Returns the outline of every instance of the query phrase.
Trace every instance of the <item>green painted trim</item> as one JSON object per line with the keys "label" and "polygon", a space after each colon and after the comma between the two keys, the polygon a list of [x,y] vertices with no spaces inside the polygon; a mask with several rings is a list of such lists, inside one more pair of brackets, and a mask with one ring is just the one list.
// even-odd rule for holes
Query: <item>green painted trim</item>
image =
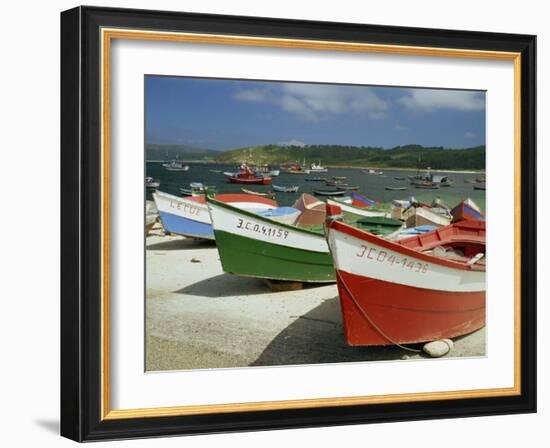
{"label": "green painted trim", "polygon": [[319,283],[331,283],[336,282],[331,253],[322,253],[287,247],[261,241],[223,231],[215,231],[216,242],[224,272],[249,277],[291,281]]}

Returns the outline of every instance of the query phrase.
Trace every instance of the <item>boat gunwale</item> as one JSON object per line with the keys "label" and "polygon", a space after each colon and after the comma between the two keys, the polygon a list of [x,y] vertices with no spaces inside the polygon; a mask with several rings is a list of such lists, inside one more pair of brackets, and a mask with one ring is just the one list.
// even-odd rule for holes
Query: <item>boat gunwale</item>
{"label": "boat gunwale", "polygon": [[208,204],[212,203],[226,209],[234,211],[254,219],[258,219],[267,223],[271,225],[277,225],[290,230],[295,230],[306,234],[324,238],[324,235],[318,232],[313,231],[306,228],[295,226],[290,224],[282,223],[273,220],[254,213],[242,210],[229,204],[218,201],[215,199],[207,196],[206,200]]}
{"label": "boat gunwale", "polygon": [[[355,209],[361,211],[369,211],[379,213],[383,213],[387,215],[391,215],[391,206],[386,209],[378,208],[375,204],[374,206],[360,207],[345,202],[335,198],[330,198],[326,200],[330,200],[338,203],[335,205],[341,206],[341,205]],[[343,210],[344,212],[347,210]]]}
{"label": "boat gunwale", "polygon": [[[384,239],[376,235],[363,231],[338,220],[329,221],[327,220],[329,231],[334,230],[367,242],[381,246],[389,250],[401,253],[407,256],[417,258],[432,263],[456,269],[479,272],[485,272],[485,269],[480,269],[480,265],[474,264],[470,265],[452,260],[436,257],[410,248],[399,243]],[[437,229],[422,235],[423,236],[428,235],[438,231]],[[419,235],[413,235],[412,238],[415,238]],[[410,238],[407,238],[402,241]]]}

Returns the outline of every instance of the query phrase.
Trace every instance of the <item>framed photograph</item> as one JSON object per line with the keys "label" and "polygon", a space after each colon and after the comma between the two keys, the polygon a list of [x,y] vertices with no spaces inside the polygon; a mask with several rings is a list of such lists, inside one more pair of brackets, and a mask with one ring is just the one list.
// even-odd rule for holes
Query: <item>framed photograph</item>
{"label": "framed photograph", "polygon": [[88,7],[79,7],[61,13],[62,322],[61,434],[81,441],[536,412],[536,321],[535,36]]}

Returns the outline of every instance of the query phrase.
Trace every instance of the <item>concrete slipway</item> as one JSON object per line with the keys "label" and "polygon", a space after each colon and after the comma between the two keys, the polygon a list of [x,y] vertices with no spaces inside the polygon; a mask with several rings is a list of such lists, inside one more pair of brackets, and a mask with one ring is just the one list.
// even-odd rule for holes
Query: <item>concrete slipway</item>
{"label": "concrete slipway", "polygon": [[[412,359],[424,356],[395,347],[350,347],[345,344],[336,286],[331,285],[286,292],[272,292],[261,280],[237,277],[223,272],[216,247],[213,243],[203,243],[177,236],[165,236],[159,228],[146,238],[146,367],[148,371],[278,365]],[[481,356],[485,355],[485,328],[472,334],[455,340],[455,346],[446,357],[460,357]]]}

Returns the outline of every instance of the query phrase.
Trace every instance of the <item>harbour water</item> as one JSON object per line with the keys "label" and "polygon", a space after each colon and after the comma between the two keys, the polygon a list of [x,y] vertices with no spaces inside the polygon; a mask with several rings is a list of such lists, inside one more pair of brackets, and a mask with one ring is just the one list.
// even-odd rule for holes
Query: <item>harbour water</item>
{"label": "harbour water", "polygon": [[[328,173],[310,174],[289,174],[281,171],[280,175],[273,178],[273,184],[283,186],[299,185],[298,193],[276,193],[275,198],[280,205],[292,205],[297,198],[303,193],[313,194],[313,189],[334,189],[334,187],[327,187],[324,182],[312,182],[304,179],[314,177],[323,177],[329,179],[335,176],[343,176],[347,177],[346,183],[352,186],[358,186],[358,193],[373,199],[385,202],[395,199],[408,199],[411,195],[420,201],[430,203],[434,198],[438,197],[450,206],[454,206],[463,199],[470,197],[485,211],[485,190],[474,190],[473,184],[465,181],[475,178],[479,175],[470,173],[447,173],[454,180],[453,186],[432,190],[417,189],[405,180],[396,180],[395,177],[404,178],[416,172],[387,169],[380,169],[384,173],[380,175],[370,175],[365,173],[359,168],[329,168]],[[230,193],[241,192],[242,187],[257,192],[268,192],[273,190],[270,186],[230,184],[223,171],[235,172],[238,168],[233,164],[224,165],[218,164],[189,163],[189,171],[167,171],[159,162],[146,162],[146,175],[160,180],[159,190],[175,195],[180,196],[180,188],[189,188],[190,182],[201,182],[205,185],[216,187],[216,191],[220,193]],[[406,191],[390,191],[385,189],[386,186],[395,187],[406,187]],[[147,191],[147,199],[152,199],[151,191]],[[439,172],[433,172],[439,174],[447,174],[443,171]]]}

